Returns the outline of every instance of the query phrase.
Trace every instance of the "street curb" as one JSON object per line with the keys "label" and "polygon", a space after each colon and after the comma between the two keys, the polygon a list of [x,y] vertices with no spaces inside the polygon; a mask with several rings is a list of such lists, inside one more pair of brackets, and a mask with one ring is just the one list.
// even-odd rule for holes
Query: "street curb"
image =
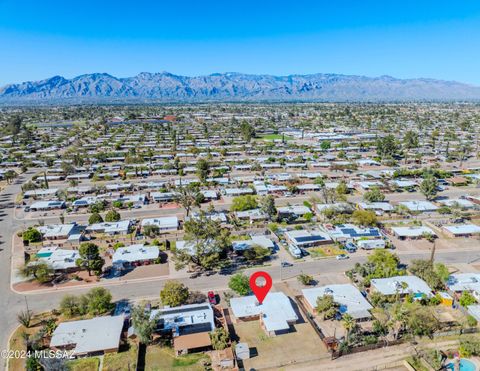
{"label": "street curb", "polygon": [[[8,338],[7,343],[7,354],[10,350],[10,343],[14,333],[20,328],[20,325],[17,325],[14,330],[12,330]],[[8,371],[9,371],[9,362],[10,358],[7,358],[6,361],[6,365],[5,370]]]}

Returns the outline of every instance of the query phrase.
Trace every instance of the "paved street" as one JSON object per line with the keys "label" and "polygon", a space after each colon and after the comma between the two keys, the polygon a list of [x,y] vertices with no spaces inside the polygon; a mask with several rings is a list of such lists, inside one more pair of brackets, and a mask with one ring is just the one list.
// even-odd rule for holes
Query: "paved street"
{"label": "paved street", "polygon": [[[11,235],[24,225],[23,221],[13,219],[13,203],[15,196],[20,190],[20,185],[35,173],[31,171],[17,178],[14,183],[6,188],[0,196],[0,229],[1,233],[0,250],[0,295],[1,299],[0,307],[3,317],[0,322],[1,348],[5,350],[9,334],[17,326],[16,314],[20,311],[25,309],[27,304],[30,309],[36,312],[48,310],[56,306],[66,292],[73,292],[77,294],[85,292],[86,288],[70,288],[25,295],[18,295],[10,290]],[[313,275],[319,275],[345,271],[358,262],[364,261],[366,256],[354,255],[348,260],[341,261],[326,259],[296,263],[291,267],[270,266],[263,269],[271,274],[274,281],[286,280],[294,277],[302,272]],[[136,299],[141,298],[156,297],[167,278],[161,278],[147,281],[125,281],[107,286],[115,299],[125,298]],[[179,279],[193,290],[221,290],[227,287],[229,276],[217,274],[212,276],[193,279],[187,278]],[[467,263],[480,258],[480,252],[463,251],[459,252],[437,252],[436,260],[447,263]],[[407,262],[412,259],[424,257],[430,254],[428,250],[421,253],[400,252],[402,261]]]}

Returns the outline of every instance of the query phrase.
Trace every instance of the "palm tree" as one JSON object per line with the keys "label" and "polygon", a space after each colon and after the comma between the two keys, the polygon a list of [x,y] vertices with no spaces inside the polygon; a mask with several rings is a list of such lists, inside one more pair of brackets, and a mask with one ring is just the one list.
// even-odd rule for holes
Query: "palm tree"
{"label": "palm tree", "polygon": [[348,344],[350,336],[350,335],[353,329],[355,329],[356,325],[356,321],[352,316],[348,314],[344,314],[342,318],[342,324],[346,331],[346,341]]}
{"label": "palm tree", "polygon": [[199,207],[200,203],[201,194],[196,188],[189,186],[185,187],[179,187],[179,191],[176,197],[177,202],[184,208],[186,212],[186,216],[188,217],[190,212],[193,207]]}

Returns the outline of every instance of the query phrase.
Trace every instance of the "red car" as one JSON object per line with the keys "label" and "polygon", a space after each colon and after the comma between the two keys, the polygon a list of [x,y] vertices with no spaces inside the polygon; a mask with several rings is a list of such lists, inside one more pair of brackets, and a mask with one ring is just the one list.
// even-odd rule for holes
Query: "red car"
{"label": "red car", "polygon": [[217,299],[215,293],[213,291],[209,291],[207,295],[208,297],[208,301],[209,299],[210,304],[215,305],[217,304]]}

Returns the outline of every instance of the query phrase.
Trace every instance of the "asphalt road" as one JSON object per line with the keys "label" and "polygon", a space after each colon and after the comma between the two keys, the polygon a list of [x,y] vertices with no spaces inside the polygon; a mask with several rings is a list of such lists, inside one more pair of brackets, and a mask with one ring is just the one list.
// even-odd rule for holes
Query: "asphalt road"
{"label": "asphalt road", "polygon": [[[10,287],[11,241],[11,236],[24,225],[24,222],[13,218],[14,197],[20,192],[20,188],[23,183],[33,176],[35,172],[31,171],[18,177],[12,185],[7,186],[0,195],[0,312],[2,316],[0,323],[0,349],[6,349],[9,335],[17,325],[16,315],[28,305],[29,309],[38,312],[49,310],[57,306],[61,298],[68,292],[80,294],[88,290],[83,288],[73,288],[44,292],[36,294],[20,295],[13,292]],[[363,262],[367,256],[353,256],[349,259],[342,261],[327,259],[296,263],[291,267],[270,266],[261,269],[270,274],[275,282],[285,279],[293,278],[300,273],[315,275],[329,274],[337,272],[342,272],[350,268],[357,262]],[[168,278],[152,280],[116,283],[107,285],[115,300],[124,298],[135,299],[157,297],[164,283]],[[207,277],[202,276],[195,279],[185,278],[180,280],[193,290],[221,290],[227,287],[229,276],[217,274]],[[480,252],[462,251],[458,252],[437,252],[436,261],[448,263],[467,263],[480,258]],[[402,261],[406,263],[412,259],[429,256],[430,252],[426,251],[421,253],[400,253]]]}

